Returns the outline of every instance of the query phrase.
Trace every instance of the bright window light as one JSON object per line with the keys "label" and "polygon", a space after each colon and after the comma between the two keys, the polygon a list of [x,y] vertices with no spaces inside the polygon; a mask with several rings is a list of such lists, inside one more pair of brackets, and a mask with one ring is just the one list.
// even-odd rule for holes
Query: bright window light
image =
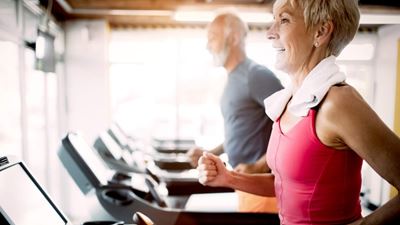
{"label": "bright window light", "polygon": [[262,13],[258,12],[241,12],[243,13],[239,13],[239,15],[242,19],[248,23],[256,23],[265,24],[273,22],[273,16],[271,13],[263,12]]}
{"label": "bright window light", "polygon": [[380,14],[362,14],[360,18],[360,24],[400,24],[400,15],[396,14],[388,14],[384,15]]}
{"label": "bright window light", "polygon": [[[211,57],[206,48],[207,37],[205,29],[196,28],[174,29],[169,28],[161,29],[140,29],[113,30],[109,47],[111,98],[113,119],[121,124],[126,124],[126,129],[130,135],[147,140],[151,137],[168,138],[194,138],[198,144],[206,148],[213,148],[223,140],[223,122],[219,104],[220,99],[227,77],[224,70],[213,66]],[[349,80],[365,97],[368,101],[372,103],[373,66],[370,60],[374,54],[375,34],[366,36],[356,36],[354,42],[347,47],[342,54],[339,62],[345,69]],[[246,43],[246,52],[250,58],[272,70],[285,86],[290,82],[290,77],[283,72],[275,69],[276,59],[276,52],[271,45],[271,41],[267,40],[265,30],[251,30],[248,35]]]}
{"label": "bright window light", "polygon": [[374,48],[373,44],[369,43],[364,43],[366,44],[350,44],[345,48],[343,50],[341,54],[339,55],[338,60],[361,60],[365,61],[370,60],[373,58],[374,54]]}

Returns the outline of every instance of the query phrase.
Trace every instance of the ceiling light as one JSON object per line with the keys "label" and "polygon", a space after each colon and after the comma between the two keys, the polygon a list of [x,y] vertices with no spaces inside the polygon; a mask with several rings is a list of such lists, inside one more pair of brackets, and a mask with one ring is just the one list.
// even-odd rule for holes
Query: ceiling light
{"label": "ceiling light", "polygon": [[168,10],[122,10],[94,9],[96,10],[90,9],[75,9],[73,13],[75,14],[94,15],[104,15],[125,16],[172,16],[172,11]]}
{"label": "ceiling light", "polygon": [[215,16],[215,13],[210,11],[176,11],[173,16],[173,19],[177,21],[184,22],[211,22]]}
{"label": "ceiling light", "polygon": [[[174,20],[184,22],[202,22],[207,23],[212,21],[216,15],[216,13],[212,11],[193,11],[179,10],[174,13],[173,18]],[[239,12],[237,13],[246,23],[250,23],[265,24],[270,23],[274,20],[272,14],[265,12]]]}

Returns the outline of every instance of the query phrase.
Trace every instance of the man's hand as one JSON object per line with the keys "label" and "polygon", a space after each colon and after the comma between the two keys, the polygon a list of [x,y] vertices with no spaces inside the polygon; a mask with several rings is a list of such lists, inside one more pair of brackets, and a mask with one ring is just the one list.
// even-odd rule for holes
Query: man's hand
{"label": "man's hand", "polygon": [[196,146],[192,148],[186,153],[189,159],[190,159],[190,163],[193,167],[197,167],[198,165],[199,158],[204,154],[202,153],[206,151],[201,148]]}

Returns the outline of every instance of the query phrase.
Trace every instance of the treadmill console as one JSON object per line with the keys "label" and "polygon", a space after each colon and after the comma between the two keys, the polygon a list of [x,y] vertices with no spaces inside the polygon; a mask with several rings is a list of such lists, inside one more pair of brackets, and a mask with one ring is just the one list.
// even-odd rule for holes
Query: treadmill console
{"label": "treadmill console", "polygon": [[[9,225],[29,225],[33,224],[50,225],[63,225],[70,224],[67,219],[56,206],[34,178],[22,162],[15,162],[11,161],[8,163],[0,166],[0,224]],[[6,159],[6,156],[1,159]]]}

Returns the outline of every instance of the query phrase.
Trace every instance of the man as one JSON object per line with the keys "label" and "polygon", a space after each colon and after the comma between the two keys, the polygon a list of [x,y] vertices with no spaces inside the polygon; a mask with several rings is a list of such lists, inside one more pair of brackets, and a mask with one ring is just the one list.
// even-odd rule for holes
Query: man
{"label": "man", "polygon": [[[272,121],[266,116],[264,107],[263,100],[283,87],[271,71],[247,58],[245,50],[245,40],[247,33],[247,26],[239,17],[231,13],[225,13],[217,16],[210,24],[208,30],[208,39],[207,48],[213,56],[214,62],[216,66],[223,66],[226,70],[228,74],[228,79],[221,100],[221,109],[224,121],[225,140],[222,144],[208,151],[218,155],[226,152],[228,157],[228,161],[236,171],[247,173],[264,173],[269,171],[266,161],[265,155],[272,126]],[[276,203],[270,198],[261,197],[243,193],[239,193],[239,211],[266,212],[277,212]],[[205,150],[199,147],[195,147],[188,152],[190,158],[193,166],[197,166],[197,162],[199,158]]]}

